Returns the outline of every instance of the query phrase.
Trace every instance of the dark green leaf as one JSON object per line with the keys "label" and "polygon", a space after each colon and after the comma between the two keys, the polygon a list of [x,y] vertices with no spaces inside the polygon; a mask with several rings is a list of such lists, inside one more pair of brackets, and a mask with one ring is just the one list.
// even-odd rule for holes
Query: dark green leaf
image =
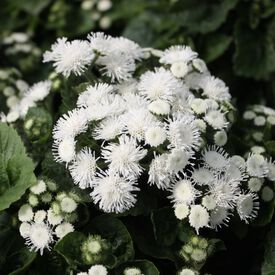
{"label": "dark green leaf", "polygon": [[261,275],[274,275],[275,273],[275,224],[273,223],[270,231],[268,235],[266,243],[266,247],[265,251],[264,260],[261,271],[262,271]]}

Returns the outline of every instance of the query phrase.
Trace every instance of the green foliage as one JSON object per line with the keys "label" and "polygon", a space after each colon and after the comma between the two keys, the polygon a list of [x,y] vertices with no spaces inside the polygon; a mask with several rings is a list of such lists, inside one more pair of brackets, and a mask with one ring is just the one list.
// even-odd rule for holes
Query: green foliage
{"label": "green foliage", "polygon": [[27,155],[23,144],[20,138],[16,132],[13,128],[9,127],[5,124],[1,123],[0,126],[0,157],[1,155],[0,164],[1,181],[0,184],[0,210],[8,208],[10,204],[18,200],[24,193],[26,189],[35,183],[35,177],[33,173],[34,166],[31,160]]}
{"label": "green foliage", "polygon": [[271,227],[270,231],[267,237],[266,244],[266,248],[264,257],[264,261],[262,266],[261,273],[263,275],[274,275],[275,273],[275,224],[273,223]]}
{"label": "green foliage", "polygon": [[3,274],[11,274],[9,275],[21,274],[28,269],[28,268],[36,258],[36,253],[30,252],[28,248],[25,245],[22,239],[18,234],[13,225],[13,221],[11,216],[6,212],[1,212],[0,217],[0,269]]}

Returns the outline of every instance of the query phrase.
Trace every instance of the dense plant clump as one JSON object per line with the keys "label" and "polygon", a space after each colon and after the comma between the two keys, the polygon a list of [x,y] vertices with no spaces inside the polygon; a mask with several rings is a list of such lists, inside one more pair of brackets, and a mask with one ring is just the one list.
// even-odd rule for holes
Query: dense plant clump
{"label": "dense plant clump", "polygon": [[0,274],[141,275],[174,274],[178,275],[241,274],[256,274],[269,275],[275,272],[274,254],[275,152],[275,112],[273,108],[274,40],[274,3],[270,1],[214,1],[207,3],[185,0],[140,0],[130,3],[126,0],[90,0],[68,1],[63,0],[11,1],[0,3],[0,19],[3,30],[0,34],[0,268]]}

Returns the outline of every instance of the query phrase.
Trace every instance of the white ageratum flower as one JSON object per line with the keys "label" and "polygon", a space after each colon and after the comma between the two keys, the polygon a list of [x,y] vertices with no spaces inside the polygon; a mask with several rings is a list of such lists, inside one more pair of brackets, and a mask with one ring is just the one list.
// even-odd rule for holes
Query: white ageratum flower
{"label": "white ageratum flower", "polygon": [[147,155],[147,150],[138,145],[135,139],[131,137],[125,136],[127,135],[123,135],[119,137],[119,143],[111,143],[104,147],[101,152],[103,157],[109,165],[109,169],[114,172],[118,172],[125,177],[131,176],[135,176],[135,177],[140,175],[142,171],[142,167],[140,166],[139,161],[143,159]]}
{"label": "white ageratum flower", "polygon": [[68,197],[64,197],[60,202],[60,206],[62,211],[66,213],[71,213],[75,211],[77,207],[77,204],[72,198]]}
{"label": "white ageratum flower", "polygon": [[25,204],[21,206],[18,213],[18,217],[21,222],[27,222],[32,220],[34,215],[32,207],[29,204]]}
{"label": "white ageratum flower", "polygon": [[198,54],[192,50],[189,46],[185,46],[177,45],[176,46],[172,46],[164,51],[163,54],[160,59],[160,63],[167,64],[173,64],[177,62],[182,62],[187,64],[189,62],[196,58]]}
{"label": "white ageratum flower", "polygon": [[23,97],[18,104],[17,107],[21,118],[24,118],[28,112],[28,110],[32,107],[36,107],[36,102],[32,99],[26,96],[27,97]]}
{"label": "white ageratum flower", "polygon": [[248,110],[249,111],[245,111],[243,115],[243,118],[246,120],[251,120],[255,118],[256,116],[255,112]]}
{"label": "white ageratum flower", "polygon": [[275,181],[275,162],[272,162],[272,159],[270,159],[267,164],[268,168],[268,172],[267,177],[270,181]]}
{"label": "white ageratum flower", "polygon": [[75,184],[79,185],[80,188],[84,189],[90,186],[90,184],[92,179],[96,174],[97,166],[95,154],[96,153],[92,152],[90,148],[85,147],[78,153],[77,153],[75,158],[71,164],[69,165],[69,169],[72,177]]}
{"label": "white ageratum flower", "polygon": [[190,159],[192,159],[193,152],[189,150],[185,150],[175,148],[170,151],[170,154],[168,154],[167,163],[167,169],[172,173],[178,174],[179,172],[183,172],[184,168],[188,165],[191,164],[192,166],[192,163],[190,163]]}
{"label": "white ageratum flower", "polygon": [[196,189],[191,181],[187,179],[182,179],[174,184],[171,188],[170,190],[172,193],[169,197],[175,204],[182,203],[189,205],[194,203],[196,198],[200,195],[200,192]]}
{"label": "white ageratum flower", "polygon": [[40,251],[41,256],[43,254],[43,250],[46,249],[50,250],[50,244],[54,242],[52,229],[51,228],[48,224],[44,223],[31,223],[29,233],[26,238],[26,243],[30,248],[30,250],[39,251]]}
{"label": "white ageratum flower", "polygon": [[110,140],[114,139],[118,136],[122,134],[125,127],[125,122],[124,124],[122,117],[112,116],[102,120],[99,124],[93,131],[93,138],[97,140]]}
{"label": "white ageratum flower", "polygon": [[202,114],[205,113],[208,107],[206,101],[200,98],[194,98],[191,102],[191,107],[194,112],[198,114]]}
{"label": "white ageratum flower", "polygon": [[215,129],[221,130],[222,129],[227,127],[228,123],[226,119],[225,114],[219,110],[208,109],[204,117],[204,120],[211,126]]}
{"label": "white ageratum flower", "polygon": [[263,178],[264,177],[268,174],[268,167],[266,159],[261,155],[259,154],[250,154],[247,159],[246,163],[247,167],[247,171],[250,176],[255,177]]}
{"label": "white ageratum flower", "polygon": [[194,227],[198,235],[199,228],[207,227],[209,224],[209,214],[205,208],[203,206],[199,205],[191,205],[189,217],[189,224],[193,227]]}
{"label": "white ageratum flower", "polygon": [[135,42],[123,37],[112,37],[111,40],[112,46],[110,49],[111,53],[118,52],[122,53],[125,55],[130,57],[131,59],[138,60],[142,59],[144,57],[144,53],[142,48],[136,43]]}
{"label": "white ageratum flower", "polygon": [[71,137],[63,139],[61,142],[54,143],[53,146],[53,154],[55,161],[59,162],[63,162],[68,163],[72,161],[75,157],[76,152],[75,151],[75,147],[76,141]]}
{"label": "white ageratum flower", "polygon": [[72,73],[79,76],[83,73],[92,62],[95,56],[92,49],[87,41],[79,40],[74,40],[70,42],[65,37],[57,39],[56,43],[52,45],[51,50],[44,53],[44,57],[43,62],[54,62],[53,64],[57,73],[62,73],[65,77],[69,77]]}
{"label": "white ageratum flower", "polygon": [[30,190],[33,194],[38,195],[39,195],[46,191],[46,184],[44,180],[38,180],[36,184],[31,187]]}
{"label": "white ageratum flower", "polygon": [[159,123],[156,117],[152,114],[146,109],[142,108],[138,108],[140,109],[133,109],[122,116],[123,122],[125,126],[125,132],[135,138],[139,141],[145,138],[145,132],[146,132],[148,128],[152,127],[159,126]]}
{"label": "white ageratum flower", "polygon": [[214,196],[212,195],[207,195],[203,197],[202,200],[202,205],[208,210],[213,210],[215,209],[217,204],[216,205],[216,200]]}
{"label": "white ageratum flower", "polygon": [[253,178],[253,177],[249,179],[248,182],[248,187],[251,192],[259,192],[263,184],[263,179],[261,178]]}
{"label": "white ageratum flower", "polygon": [[[102,32],[95,32],[97,33],[92,32],[88,35],[88,39],[90,42],[90,47],[95,51],[101,54],[102,55],[106,55],[111,47],[112,43],[112,37],[108,35],[106,35]],[[99,58],[100,60],[100,57]]]}
{"label": "white ageratum flower", "polygon": [[163,100],[159,99],[151,102],[148,106],[149,111],[157,115],[168,115],[170,112],[170,104]]}
{"label": "white ageratum flower", "polygon": [[196,275],[196,273],[192,270],[188,268],[184,268],[180,270],[178,274],[179,275]]}
{"label": "white ageratum flower", "polygon": [[227,133],[223,130],[219,131],[214,134],[214,141],[217,146],[224,146],[227,142]]}
{"label": "white ageratum flower", "polygon": [[96,105],[102,103],[102,101],[112,94],[114,90],[113,86],[106,83],[97,83],[97,84],[88,86],[85,91],[80,94],[77,101],[77,106],[80,107],[87,107]]}
{"label": "white ageratum flower", "polygon": [[184,62],[176,62],[172,64],[170,69],[173,75],[178,78],[183,78],[188,72],[188,65]]}
{"label": "white ageratum flower", "polygon": [[188,216],[189,212],[189,206],[187,204],[183,203],[179,203],[174,205],[174,212],[177,219],[182,220]]}
{"label": "white ageratum flower", "polygon": [[110,78],[111,82],[115,82],[115,80],[119,81],[120,82],[129,80],[132,76],[132,75],[136,68],[134,60],[129,56],[128,56],[123,53],[118,52],[114,54],[110,54],[102,56],[97,63],[102,66],[101,70],[102,74]]}
{"label": "white ageratum flower", "polygon": [[74,231],[74,228],[72,224],[67,222],[64,222],[60,224],[55,228],[55,235],[60,239],[62,238],[69,233]]}
{"label": "white ageratum flower", "polygon": [[266,122],[266,118],[263,116],[258,116],[254,118],[254,125],[257,126],[264,126]]}
{"label": "white ageratum flower", "polygon": [[65,139],[66,138],[73,138],[79,134],[84,132],[87,130],[88,126],[88,121],[85,109],[74,109],[73,111],[69,111],[68,113],[63,115],[57,122],[53,130],[53,138],[57,141],[61,141]]}
{"label": "white ageratum flower", "polygon": [[216,230],[224,225],[227,226],[230,219],[230,213],[228,208],[220,207],[216,207],[212,212],[211,210],[210,217],[210,227]]}
{"label": "white ageratum flower", "polygon": [[264,202],[269,202],[273,200],[274,196],[274,189],[273,189],[269,186],[264,186],[262,189],[261,193],[261,197]]}
{"label": "white ageratum flower", "polygon": [[50,208],[47,212],[47,219],[48,223],[54,226],[60,224],[63,220],[63,216],[61,215],[56,214],[53,210],[53,209]]}
{"label": "white ageratum flower", "polygon": [[223,171],[227,168],[229,164],[229,160],[228,155],[221,147],[215,146],[210,146],[203,150],[202,155],[202,159],[204,163],[205,167],[210,168],[210,169],[218,172]]}
{"label": "white ageratum flower", "polygon": [[88,271],[88,275],[107,275],[108,273],[107,268],[105,266],[101,265],[93,265]]}
{"label": "white ageratum flower", "polygon": [[199,130],[196,125],[192,116],[188,115],[181,115],[167,120],[167,131],[168,139],[170,143],[169,147],[173,148],[184,149],[195,149],[195,150],[199,147],[200,141],[200,134]]}
{"label": "white ageratum flower", "polygon": [[42,81],[37,83],[30,87],[24,95],[25,96],[34,101],[34,102],[43,100],[49,93],[52,85],[51,81],[47,80],[46,81]]}
{"label": "white ageratum flower", "polygon": [[203,95],[207,96],[209,98],[219,101],[229,101],[231,98],[228,87],[225,84],[221,79],[213,77],[214,76],[205,76],[201,82],[200,85],[201,89],[203,89]]}
{"label": "white ageratum flower", "polygon": [[243,164],[238,164],[235,159],[229,158],[229,164],[226,169],[225,173],[225,177],[230,180],[241,181],[239,182],[246,180],[248,176],[246,172],[245,162],[243,166]]}
{"label": "white ageratum flower", "polygon": [[229,208],[234,208],[237,199],[240,191],[239,186],[240,182],[236,180],[234,180],[228,179],[222,176],[218,176],[215,180],[209,184],[209,194],[215,198],[217,206]]}
{"label": "white ageratum flower", "polygon": [[143,275],[140,269],[135,267],[128,267],[123,271],[123,275]]}
{"label": "white ageratum flower", "polygon": [[141,95],[145,96],[149,101],[162,100],[169,102],[173,100],[177,92],[181,90],[182,86],[181,82],[174,77],[170,71],[168,71],[161,67],[162,68],[156,68],[155,71],[148,71],[141,75],[140,80],[138,85],[138,89]]}
{"label": "white ageratum flower", "polygon": [[145,142],[151,146],[156,147],[162,144],[166,139],[166,132],[164,127],[161,127],[157,126],[155,127],[151,127],[146,130],[145,135]]}
{"label": "white ageratum flower", "polygon": [[205,167],[199,167],[201,168],[193,169],[191,177],[193,182],[198,185],[207,185],[214,181],[215,180],[215,176],[213,172],[214,171],[212,171]]}
{"label": "white ageratum flower", "polygon": [[90,195],[95,203],[99,203],[99,207],[104,211],[110,213],[110,212],[121,213],[131,208],[135,204],[136,200],[136,195],[131,192],[139,191],[139,188],[135,186],[136,182],[131,178],[125,178],[118,175],[119,174],[111,173],[109,174],[99,174],[93,181],[94,189]]}
{"label": "white ageratum flower", "polygon": [[162,189],[167,189],[171,184],[172,179],[171,176],[170,172],[167,168],[167,162],[168,156],[167,154],[163,154],[161,155],[155,156],[150,165],[148,175],[149,173],[149,177],[148,182],[151,186],[153,184],[157,186],[157,188]]}
{"label": "white ageratum flower", "polygon": [[251,220],[255,218],[257,215],[257,214],[259,207],[258,196],[254,193],[250,192],[245,194],[240,194],[237,200],[236,208],[241,220],[244,220],[246,224],[247,223]]}
{"label": "white ageratum flower", "polygon": [[26,222],[24,222],[20,224],[19,230],[20,234],[23,238],[27,238],[28,234],[29,236],[31,226],[30,223]]}
{"label": "white ageratum flower", "polygon": [[45,218],[46,220],[47,212],[44,210],[39,210],[35,212],[34,217],[34,222],[36,223],[40,223],[44,222]]}

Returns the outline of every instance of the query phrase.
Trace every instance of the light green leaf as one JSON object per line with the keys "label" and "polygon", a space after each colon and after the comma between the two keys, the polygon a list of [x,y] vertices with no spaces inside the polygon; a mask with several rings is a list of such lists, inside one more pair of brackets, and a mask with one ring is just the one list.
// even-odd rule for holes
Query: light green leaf
{"label": "light green leaf", "polygon": [[34,167],[32,160],[26,154],[24,146],[19,136],[16,131],[12,128],[3,123],[0,123],[0,180],[0,211],[9,207],[11,203],[17,201],[25,193],[26,189],[35,183],[35,177],[33,173]]}

